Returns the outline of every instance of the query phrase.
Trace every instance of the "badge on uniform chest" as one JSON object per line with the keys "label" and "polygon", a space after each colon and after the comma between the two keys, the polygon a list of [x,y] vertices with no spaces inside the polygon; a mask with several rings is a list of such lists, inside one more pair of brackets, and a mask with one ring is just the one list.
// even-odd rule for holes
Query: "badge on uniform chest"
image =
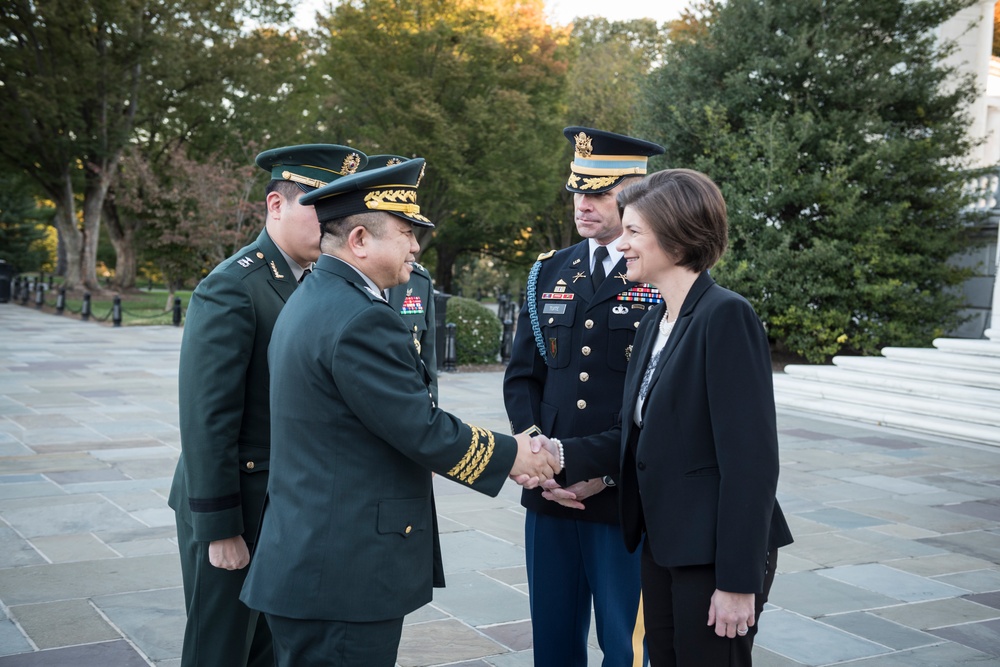
{"label": "badge on uniform chest", "polygon": [[401,314],[421,314],[425,312],[421,298],[417,295],[408,294],[404,299],[400,311]]}
{"label": "badge on uniform chest", "polygon": [[567,304],[563,303],[546,303],[543,307],[543,314],[565,314],[567,308]]}
{"label": "badge on uniform chest", "polygon": [[621,301],[639,302],[656,304],[663,301],[662,295],[658,289],[647,283],[631,287],[617,295],[616,300]]}

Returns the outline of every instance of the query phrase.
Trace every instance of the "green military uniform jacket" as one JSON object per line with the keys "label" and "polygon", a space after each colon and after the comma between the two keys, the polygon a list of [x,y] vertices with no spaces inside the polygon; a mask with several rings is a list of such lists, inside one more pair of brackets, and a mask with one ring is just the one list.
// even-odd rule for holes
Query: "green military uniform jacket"
{"label": "green military uniform jacket", "polygon": [[438,400],[435,312],[434,290],[431,276],[424,267],[414,262],[410,279],[407,284],[393,287],[388,290],[388,302],[399,313],[407,328],[411,332],[421,358],[431,378],[430,390],[436,405]]}
{"label": "green military uniform jacket", "polygon": [[397,619],[431,601],[438,542],[432,492],[431,470],[488,495],[498,494],[512,467],[518,446],[512,437],[470,425],[432,405],[426,377],[410,331],[389,304],[366,286],[363,279],[350,265],[325,254],[283,311],[276,325],[269,354],[271,374],[272,456],[268,495],[260,535],[241,598],[250,608],[289,618],[362,622]]}
{"label": "green military uniform jacket", "polygon": [[242,535],[252,545],[266,490],[269,461],[269,377],[267,350],[275,320],[298,284],[280,251],[264,230],[256,240],[216,267],[196,288],[189,303],[182,341],[179,370],[179,411],[182,453],[177,465],[168,501],[179,517],[190,524],[197,541],[211,541]]}

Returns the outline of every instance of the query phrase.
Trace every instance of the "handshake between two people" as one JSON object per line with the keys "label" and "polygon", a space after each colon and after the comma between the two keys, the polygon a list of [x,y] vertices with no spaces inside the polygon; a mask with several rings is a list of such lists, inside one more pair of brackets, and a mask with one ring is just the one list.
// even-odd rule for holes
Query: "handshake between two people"
{"label": "handshake between two people", "polygon": [[548,438],[542,435],[529,436],[526,432],[515,435],[518,451],[509,477],[524,488],[533,489],[552,479],[562,471],[563,455],[561,444],[558,440]]}
{"label": "handshake between two people", "polygon": [[601,477],[577,482],[564,488],[553,477],[562,471],[565,459],[562,445],[559,440],[540,434],[531,437],[526,433],[515,435],[518,445],[518,454],[509,477],[522,487],[532,489],[540,486],[543,488],[542,497],[565,507],[580,510],[586,509],[584,501],[608,488]]}

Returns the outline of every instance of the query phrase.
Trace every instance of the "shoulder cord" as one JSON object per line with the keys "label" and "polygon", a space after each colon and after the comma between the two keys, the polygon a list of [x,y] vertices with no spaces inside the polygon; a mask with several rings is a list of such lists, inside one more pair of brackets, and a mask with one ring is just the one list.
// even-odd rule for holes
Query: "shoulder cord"
{"label": "shoulder cord", "polygon": [[547,362],[546,350],[540,326],[537,309],[536,290],[538,277],[541,266],[541,261],[536,261],[530,271],[527,282],[526,293],[528,312],[532,330],[535,340],[536,346],[543,360]]}

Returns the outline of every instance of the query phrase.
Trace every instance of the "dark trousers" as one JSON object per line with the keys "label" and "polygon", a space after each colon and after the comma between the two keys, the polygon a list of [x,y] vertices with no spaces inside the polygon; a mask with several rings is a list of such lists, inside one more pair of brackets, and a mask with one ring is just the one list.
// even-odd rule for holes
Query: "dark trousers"
{"label": "dark trousers", "polygon": [[714,565],[675,567],[661,567],[654,562],[647,544],[642,552],[642,584],[647,646],[651,667],[751,667],[751,653],[761,614],[773,581],[776,563],[776,551],[769,554],[763,592],[755,598],[756,619],[746,636],[732,638],[716,636],[715,627],[707,625],[710,602],[716,586]]}
{"label": "dark trousers", "polygon": [[183,641],[181,667],[272,667],[274,663],[270,632],[263,615],[249,609],[238,599],[248,569],[230,571],[211,566],[208,553],[209,543],[195,540],[191,526],[178,516],[176,522],[187,617]]}
{"label": "dark trousers", "polygon": [[351,622],[293,619],[265,613],[273,632],[276,667],[394,667],[401,636],[403,618],[372,622]]}
{"label": "dark trousers", "polygon": [[640,614],[640,554],[627,552],[622,539],[620,527],[616,525],[552,517],[529,510],[526,514],[526,558],[532,626],[534,664],[539,667],[588,667],[587,645],[592,603],[595,617],[598,642],[604,654],[603,667],[639,667],[646,664],[644,648],[644,630]]}

